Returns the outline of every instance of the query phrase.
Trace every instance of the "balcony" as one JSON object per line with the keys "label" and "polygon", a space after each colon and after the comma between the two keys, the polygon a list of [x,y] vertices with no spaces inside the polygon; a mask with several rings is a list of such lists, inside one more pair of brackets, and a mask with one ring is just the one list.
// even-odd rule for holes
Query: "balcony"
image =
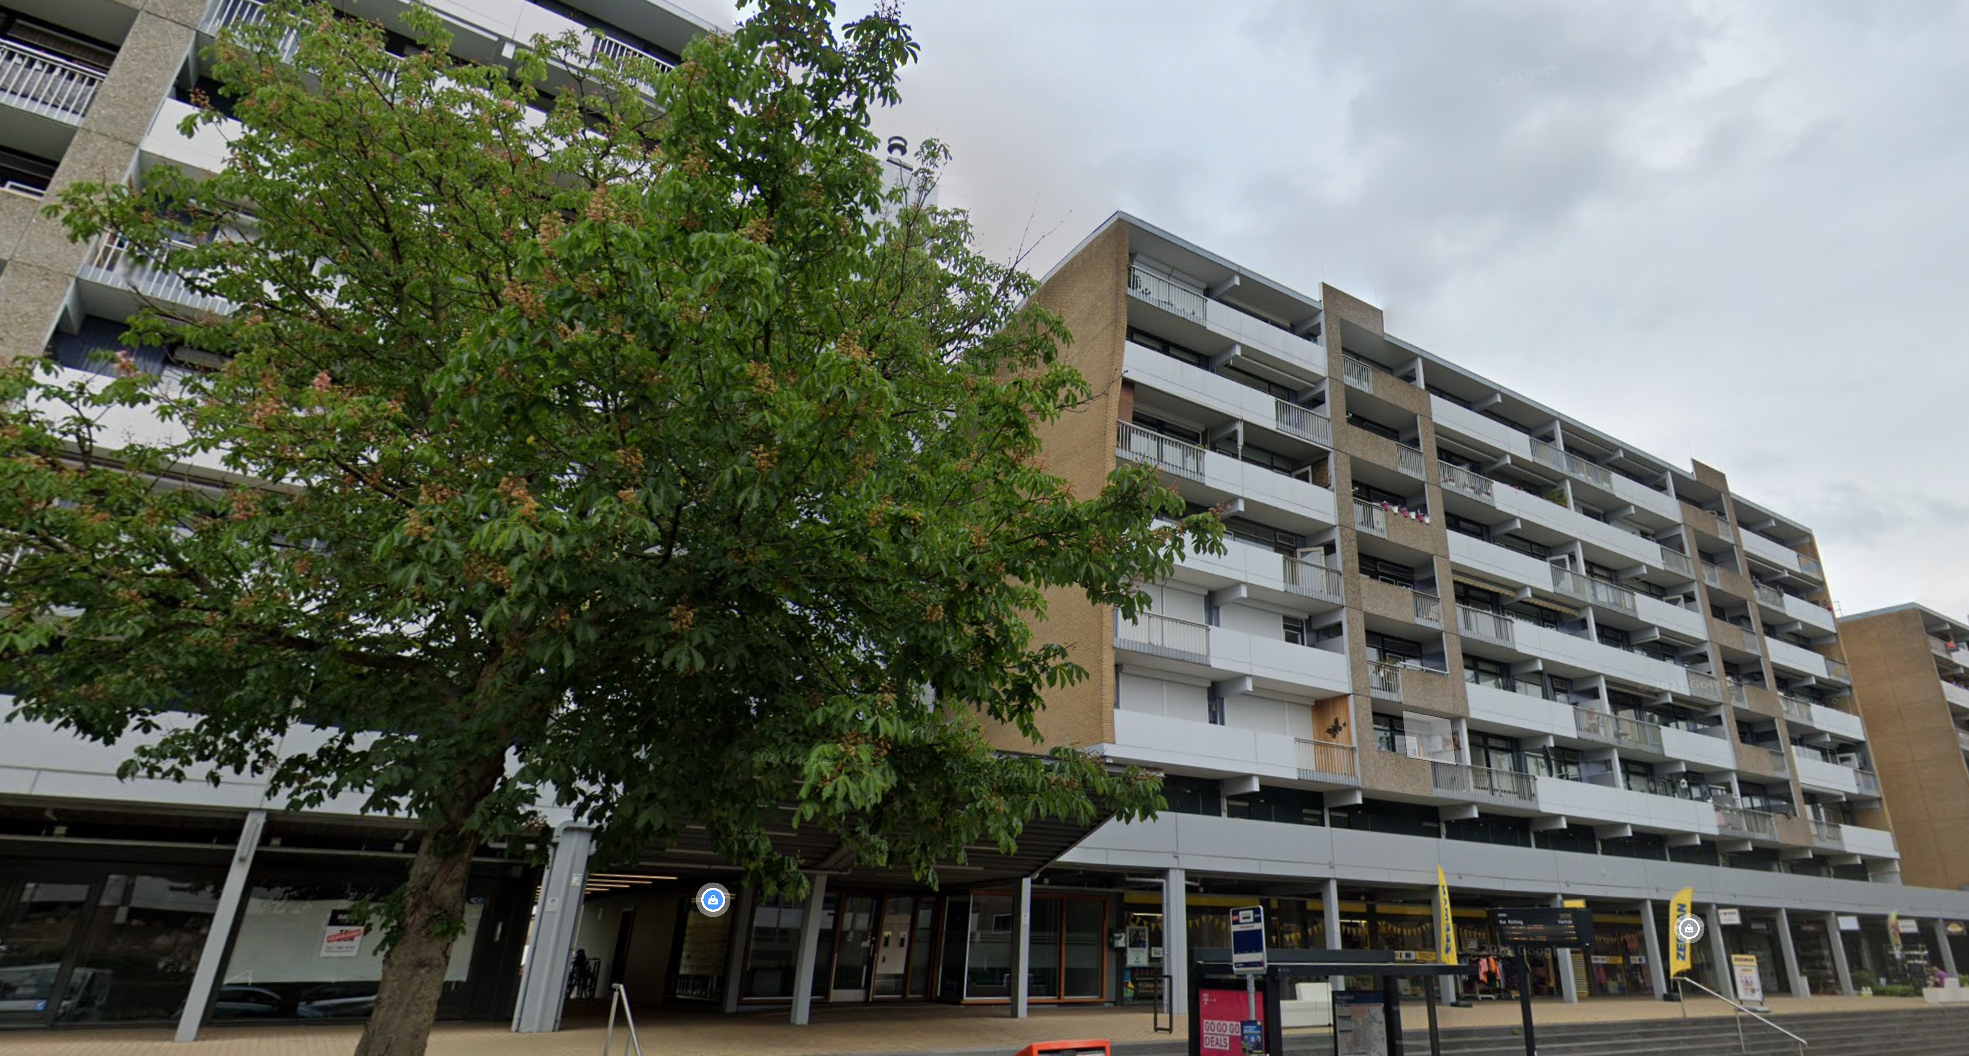
{"label": "balcony", "polygon": [[1481,501],[1494,504],[1493,482],[1488,478],[1464,468],[1445,462],[1439,462],[1439,481],[1443,487]]}
{"label": "balcony", "polygon": [[1941,683],[1942,694],[1946,702],[1956,707],[1969,709],[1969,687],[1953,682],[1944,679]]}
{"label": "balcony", "polygon": [[1504,615],[1457,605],[1458,627],[1463,635],[1491,642],[1496,644],[1511,645],[1514,641],[1513,627],[1514,621]]}
{"label": "balcony", "polygon": [[1332,424],[1329,418],[1315,410],[1290,403],[1282,399],[1277,399],[1275,409],[1277,427],[1282,431],[1330,448],[1332,444]]}
{"label": "balcony", "polygon": [[1705,561],[1701,564],[1703,581],[1710,587],[1722,588],[1722,579],[1720,569],[1712,563]]}
{"label": "balcony", "polygon": [[1679,552],[1665,547],[1660,547],[1661,553],[1661,566],[1668,571],[1687,576],[1694,576],[1694,567],[1689,557]]}
{"label": "balcony", "polygon": [[1346,383],[1369,393],[1374,392],[1374,370],[1368,363],[1351,357],[1343,357],[1343,378]]}
{"label": "balcony", "polygon": [[1537,797],[1537,782],[1534,775],[1447,762],[1433,762],[1432,767],[1434,788],[1440,794],[1462,798],[1521,804],[1535,804]]}
{"label": "balcony", "polygon": [[1637,615],[1637,606],[1635,594],[1627,589],[1589,577],[1586,581],[1588,599],[1593,603],[1606,608],[1618,609],[1632,615]]}
{"label": "balcony", "polygon": [[1412,591],[1414,617],[1416,622],[1440,628],[1442,624],[1442,603],[1439,597],[1418,591]]}
{"label": "balcony", "polygon": [[1959,748],[1965,751],[1969,751],[1969,730],[1958,728],[1955,730]]}
{"label": "balcony", "polygon": [[1824,661],[1828,676],[1833,680],[1851,685],[1850,671],[1847,664],[1841,660],[1826,658]]}
{"label": "balcony", "polygon": [[103,73],[20,41],[0,39],[0,100],[18,109],[67,124],[78,125],[87,114],[104,77]]}
{"label": "balcony", "polygon": [[1203,292],[1191,288],[1168,277],[1149,271],[1131,262],[1129,289],[1152,303],[1177,314],[1201,321],[1206,315],[1206,298]]}
{"label": "balcony", "polygon": [[1812,816],[1809,820],[1813,845],[1820,848],[1835,850],[1843,850],[1844,846],[1842,827],[1840,823]]}
{"label": "balcony", "polygon": [[1576,731],[1580,737],[1612,745],[1632,747],[1656,754],[1664,754],[1662,732],[1658,726],[1631,718],[1581,707],[1574,709]]}
{"label": "balcony", "polygon": [[1117,455],[1122,458],[1145,463],[1172,474],[1201,483],[1205,480],[1205,452],[1202,447],[1169,437],[1127,422],[1118,423]]}
{"label": "balcony", "polygon": [[617,39],[597,33],[594,37],[590,50],[591,57],[604,59],[619,63],[635,60],[652,62],[663,68],[672,68],[672,63]]}
{"label": "balcony", "polygon": [[1713,676],[1702,672],[1688,671],[1686,673],[1691,695],[1717,703],[1725,703],[1727,699],[1724,692],[1724,684]]}
{"label": "balcony", "polygon": [[1385,538],[1387,534],[1387,511],[1381,507],[1357,499],[1354,503],[1355,516],[1354,520],[1357,530],[1373,535]]}
{"label": "balcony", "polygon": [[[175,306],[196,313],[229,314],[234,306],[224,298],[197,293],[180,277],[157,269],[138,258],[126,240],[113,231],[102,236],[78,273],[82,278],[108,286],[127,289],[147,300]],[[176,249],[194,249],[189,243],[173,242]]]}
{"label": "balcony", "polygon": [[1401,666],[1381,661],[1371,661],[1368,666],[1368,680],[1370,694],[1388,699],[1401,700]]}
{"label": "balcony", "polygon": [[1540,463],[1610,491],[1613,487],[1613,474],[1605,468],[1536,438],[1531,438],[1530,445],[1533,458]]}
{"label": "balcony", "polygon": [[1395,447],[1397,458],[1397,468],[1402,472],[1419,479],[1424,478],[1426,473],[1423,453],[1419,450],[1397,443]]}
{"label": "balcony", "polygon": [[1302,559],[1281,555],[1283,581],[1286,591],[1339,604],[1344,602],[1342,575],[1339,571]]}
{"label": "balcony", "polygon": [[1850,824],[1841,824],[1841,843],[1847,853],[1876,858],[1899,858],[1892,834],[1885,830]]}
{"label": "balcony", "polygon": [[1857,790],[1859,794],[1877,797],[1881,795],[1881,784],[1877,773],[1857,767],[1853,771]]}
{"label": "balcony", "polygon": [[1553,590],[1576,599],[1584,600],[1587,596],[1586,578],[1559,565],[1551,565],[1551,571]]}
{"label": "balcony", "polygon": [[1355,746],[1302,738],[1295,740],[1296,761],[1300,779],[1311,781],[1343,781],[1349,783],[1358,783]]}
{"label": "balcony", "polygon": [[1753,582],[1754,594],[1759,603],[1783,612],[1785,593],[1773,586],[1760,582]]}
{"label": "balcony", "polygon": [[1812,711],[1812,702],[1788,695],[1781,695],[1780,700],[1783,715],[1789,721],[1809,726],[1816,726]]}
{"label": "balcony", "polygon": [[1114,645],[1119,649],[1126,649],[1166,658],[1201,664],[1209,664],[1209,629],[1206,625],[1151,613],[1142,613],[1135,622],[1128,622],[1118,610],[1115,614]]}
{"label": "balcony", "polygon": [[1777,836],[1775,816],[1769,812],[1739,807],[1715,805],[1717,827],[1722,834],[1742,838],[1775,840]]}

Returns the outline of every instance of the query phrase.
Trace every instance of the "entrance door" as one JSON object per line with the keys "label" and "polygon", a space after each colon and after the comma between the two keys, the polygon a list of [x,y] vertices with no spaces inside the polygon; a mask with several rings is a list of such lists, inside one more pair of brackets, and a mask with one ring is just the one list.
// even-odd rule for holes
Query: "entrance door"
{"label": "entrance door", "polygon": [[[59,1013],[75,1011],[70,1007],[80,996],[67,977],[68,960],[78,944],[93,885],[87,882],[24,880],[0,889],[0,1025],[48,1025]],[[57,996],[68,990],[67,999]]]}
{"label": "entrance door", "polygon": [[904,996],[906,979],[910,961],[909,954],[911,944],[913,899],[908,896],[888,897],[884,903],[874,974],[874,997],[878,999],[898,999]]}
{"label": "entrance door", "polygon": [[869,995],[869,978],[873,960],[875,920],[878,902],[874,896],[844,895],[837,921],[837,947],[829,994],[831,1002],[866,1001]]}

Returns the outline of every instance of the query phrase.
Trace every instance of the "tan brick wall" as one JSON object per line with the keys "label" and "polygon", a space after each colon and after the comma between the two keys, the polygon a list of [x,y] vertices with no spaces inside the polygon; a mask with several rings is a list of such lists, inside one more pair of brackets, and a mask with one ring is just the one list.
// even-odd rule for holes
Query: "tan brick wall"
{"label": "tan brick wall", "polygon": [[1452,717],[1467,717],[1469,712],[1462,674],[1447,674],[1410,668],[1402,671],[1402,703],[1404,707]]}
{"label": "tan brick wall", "polygon": [[[1115,466],[1115,429],[1126,397],[1120,375],[1126,329],[1127,227],[1115,222],[1058,269],[1036,295],[1037,303],[1062,316],[1073,338],[1061,351],[1062,360],[1080,371],[1093,391],[1088,401],[1052,422],[1042,424],[1039,431],[1049,470],[1069,482],[1078,496],[1089,497],[1098,492]],[[1050,691],[1038,722],[1047,746],[1079,747],[1112,741],[1115,680],[1111,608],[1092,605],[1079,590],[1048,591],[1049,617],[1035,623],[1035,641],[1061,643],[1090,676],[1076,685]],[[987,726],[987,736],[999,746],[1019,751],[1034,747],[1014,730]]]}
{"label": "tan brick wall", "polygon": [[1969,767],[1965,765],[1918,612],[1907,610],[1840,622],[1840,634],[1854,681],[1855,698],[1865,727],[1887,808],[1887,818],[1863,818],[1861,823],[1890,826],[1900,852],[1904,884],[1957,889],[1969,884]]}

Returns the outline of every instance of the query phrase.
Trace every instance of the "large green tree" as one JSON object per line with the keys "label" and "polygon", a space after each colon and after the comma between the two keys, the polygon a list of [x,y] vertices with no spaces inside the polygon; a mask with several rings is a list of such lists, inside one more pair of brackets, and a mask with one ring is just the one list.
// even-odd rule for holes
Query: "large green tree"
{"label": "large green tree", "polygon": [[[528,831],[543,800],[571,807],[625,854],[698,824],[751,882],[798,895],[806,881],[765,831],[779,804],[840,839],[859,862],[901,864],[926,877],[980,842],[1009,846],[1032,817],[1138,816],[1160,805],[1157,783],[1074,753],[1010,756],[991,750],[986,725],[1035,736],[1043,692],[1085,675],[1029,629],[1048,589],[1071,588],[1132,614],[1186,546],[1215,546],[1215,519],[1194,517],[1144,469],[1120,469],[1095,494],[1078,494],[1044,467],[1037,430],[1089,395],[1086,382],[1058,359],[1062,322],[1031,303],[1032,279],[977,252],[965,217],[887,188],[868,123],[917,49],[894,9],[837,28],[831,2],[772,0],[729,34],[700,38],[677,69],[592,64],[571,42],[541,42],[508,69],[456,63],[435,17],[411,17],[428,48],[403,59],[384,53],[382,31],[319,8],[280,10],[222,40],[209,58],[241,127],[223,172],[203,180],[161,168],[134,187],[74,187],[57,206],[78,240],[116,232],[136,257],[231,309],[199,319],[146,310],[127,340],[203,351],[222,368],[159,381],[125,357],[111,381],[37,363],[15,364],[0,387],[0,677],[25,715],[104,742],[135,730],[150,736],[125,771],[197,780],[228,770],[265,776],[298,809],[357,792],[372,810],[419,818],[425,835],[384,918],[392,938],[362,1056],[423,1051],[476,845]],[[121,445],[95,422],[137,408],[169,425],[180,442]],[[282,749],[283,736],[303,725],[325,731],[317,748]]]}

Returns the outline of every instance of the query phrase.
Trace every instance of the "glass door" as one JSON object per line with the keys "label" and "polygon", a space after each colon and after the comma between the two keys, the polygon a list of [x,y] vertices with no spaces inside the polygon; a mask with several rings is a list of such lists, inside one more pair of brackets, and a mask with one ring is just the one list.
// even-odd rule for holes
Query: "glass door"
{"label": "glass door", "polygon": [[899,999],[904,996],[906,975],[910,961],[913,899],[907,895],[886,898],[884,904],[874,974],[874,997],[878,999]]}
{"label": "glass door", "polygon": [[837,921],[837,945],[829,995],[831,1002],[864,1001],[868,999],[870,970],[873,964],[874,931],[878,902],[874,896],[858,895],[844,895]]}
{"label": "glass door", "polygon": [[93,884],[81,881],[20,880],[0,888],[0,1025],[47,1025],[58,1013],[72,1019],[78,994],[64,994],[70,959],[76,949]]}

